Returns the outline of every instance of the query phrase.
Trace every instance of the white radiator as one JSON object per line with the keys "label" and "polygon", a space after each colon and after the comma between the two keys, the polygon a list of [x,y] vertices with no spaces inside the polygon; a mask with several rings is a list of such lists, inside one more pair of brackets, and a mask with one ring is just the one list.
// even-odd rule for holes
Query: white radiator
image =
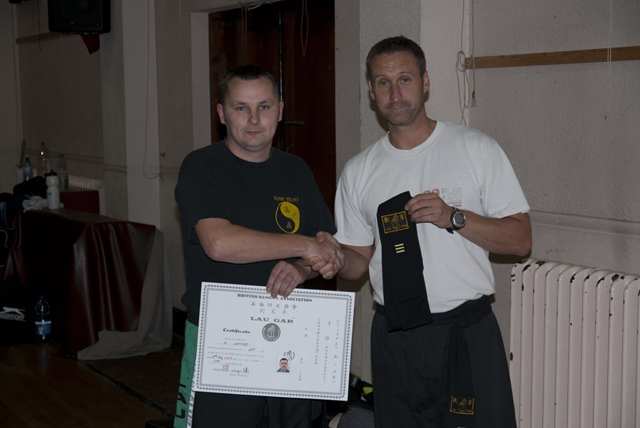
{"label": "white radiator", "polygon": [[510,373],[519,428],[640,428],[640,403],[638,362],[640,353],[638,349],[640,276],[542,260],[529,259],[512,267],[510,334]]}

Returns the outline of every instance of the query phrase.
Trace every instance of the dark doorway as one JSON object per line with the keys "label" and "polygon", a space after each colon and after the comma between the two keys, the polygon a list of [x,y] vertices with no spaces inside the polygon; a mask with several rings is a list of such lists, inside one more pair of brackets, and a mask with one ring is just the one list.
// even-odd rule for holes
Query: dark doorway
{"label": "dark doorway", "polygon": [[[219,83],[228,70],[243,64],[258,64],[271,71],[280,83],[281,98],[284,102],[283,120],[274,138],[273,146],[298,156],[309,165],[327,205],[332,213],[336,186],[335,123],[334,15],[334,1],[318,0],[286,0],[284,1],[210,14],[210,53],[212,116],[212,143],[220,140],[226,136],[225,126],[220,123],[215,106],[220,98]],[[335,289],[335,281],[327,282],[320,279],[308,285],[315,288]]]}

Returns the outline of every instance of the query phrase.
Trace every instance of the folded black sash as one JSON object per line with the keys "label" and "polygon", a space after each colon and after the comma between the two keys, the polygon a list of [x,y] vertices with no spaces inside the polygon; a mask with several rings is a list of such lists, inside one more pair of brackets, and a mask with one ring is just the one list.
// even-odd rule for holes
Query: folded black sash
{"label": "folded black sash", "polygon": [[446,428],[452,428],[460,427],[471,428],[475,427],[475,395],[473,386],[468,347],[464,329],[470,324],[474,324],[492,312],[489,296],[484,296],[474,301],[468,301],[451,311],[435,315],[434,324],[452,324],[449,352],[449,367],[447,389],[441,402],[448,409],[446,413]]}
{"label": "folded black sash", "polygon": [[412,198],[408,191],[398,195],[379,205],[377,215],[382,257],[383,289],[386,313],[386,324],[388,332],[411,329],[430,323],[432,319],[427,296],[423,274],[423,261],[415,223],[411,222],[404,206]]}

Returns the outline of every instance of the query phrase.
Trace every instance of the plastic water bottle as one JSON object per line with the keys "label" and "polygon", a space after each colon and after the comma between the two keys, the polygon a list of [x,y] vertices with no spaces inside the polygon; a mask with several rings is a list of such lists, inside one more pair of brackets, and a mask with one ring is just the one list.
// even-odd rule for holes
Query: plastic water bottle
{"label": "plastic water bottle", "polygon": [[27,181],[33,178],[33,168],[31,162],[30,164],[29,156],[27,155],[24,162],[22,170],[23,172],[23,181]]}
{"label": "plastic water bottle", "polygon": [[37,163],[38,174],[44,178],[45,178],[46,174],[50,172],[51,168],[50,167],[50,161],[48,149],[46,147],[44,142],[41,142],[40,148],[38,152]]}
{"label": "plastic water bottle", "polygon": [[42,294],[39,299],[35,306],[35,320],[36,338],[36,342],[42,344],[49,343],[51,336],[51,331],[50,308],[49,303],[45,300]]}
{"label": "plastic water bottle", "polygon": [[57,173],[59,178],[61,190],[68,190],[69,186],[68,167],[63,154],[59,154],[59,159],[57,165]]}
{"label": "plastic water bottle", "polygon": [[48,208],[52,210],[56,210],[60,208],[60,201],[59,180],[58,176],[53,172],[48,174],[46,178],[47,190],[47,198]]}

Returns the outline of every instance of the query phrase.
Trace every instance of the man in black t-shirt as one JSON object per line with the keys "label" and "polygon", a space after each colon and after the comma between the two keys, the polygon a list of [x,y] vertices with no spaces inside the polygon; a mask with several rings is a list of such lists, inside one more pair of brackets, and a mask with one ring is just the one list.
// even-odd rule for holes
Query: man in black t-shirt
{"label": "man in black t-shirt", "polygon": [[272,296],[287,296],[300,284],[316,275],[312,268],[302,264],[303,259],[318,263],[328,263],[339,270],[344,260],[340,247],[333,242],[320,243],[315,237],[318,232],[336,233],[333,219],[306,164],[301,159],[272,148],[272,140],[282,115],[283,102],[278,100],[277,82],[269,72],[257,66],[243,66],[231,71],[221,83],[222,100],[216,107],[222,123],[226,125],[228,137],[224,140],[190,153],[181,166],[175,195],[180,211],[187,279],[187,290],[182,299],[188,309],[184,351],[175,427],[203,426],[214,423],[216,427],[262,427],[263,419],[268,419],[270,427],[311,427],[311,421],[320,415],[321,403],[311,400],[278,398],[198,392],[192,394],[191,385],[196,351],[201,285],[203,281],[265,286]]}

